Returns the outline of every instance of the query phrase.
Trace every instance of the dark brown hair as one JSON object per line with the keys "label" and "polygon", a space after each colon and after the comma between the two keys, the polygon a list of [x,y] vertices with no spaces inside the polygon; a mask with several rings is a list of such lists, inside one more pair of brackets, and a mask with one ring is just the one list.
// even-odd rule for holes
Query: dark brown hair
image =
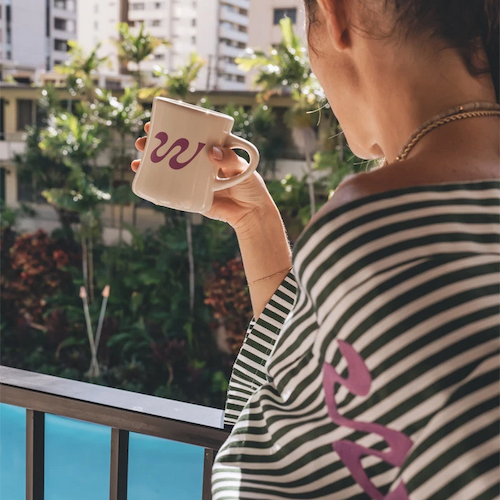
{"label": "dark brown hair", "polygon": [[[393,11],[395,18],[395,30],[407,39],[411,39],[426,34],[458,50],[471,74],[477,76],[491,72],[495,89],[497,102],[500,102],[499,73],[499,44],[499,7],[498,0],[377,0],[385,3],[388,12]],[[316,5],[316,0],[305,0],[306,9],[309,15],[310,24],[314,22],[314,12]],[[485,51],[488,60],[482,60],[479,56],[482,47]]]}

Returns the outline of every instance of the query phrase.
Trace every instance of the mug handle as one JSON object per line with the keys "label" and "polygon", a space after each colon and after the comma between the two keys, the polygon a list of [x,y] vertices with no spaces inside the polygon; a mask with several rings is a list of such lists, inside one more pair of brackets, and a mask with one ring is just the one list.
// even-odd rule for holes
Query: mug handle
{"label": "mug handle", "polygon": [[259,163],[260,157],[259,151],[253,144],[246,140],[232,134],[230,134],[229,141],[223,146],[233,149],[242,149],[248,153],[250,157],[249,167],[241,173],[235,176],[228,178],[220,178],[217,176],[214,183],[214,191],[220,191],[234,186],[247,179],[256,169]]}

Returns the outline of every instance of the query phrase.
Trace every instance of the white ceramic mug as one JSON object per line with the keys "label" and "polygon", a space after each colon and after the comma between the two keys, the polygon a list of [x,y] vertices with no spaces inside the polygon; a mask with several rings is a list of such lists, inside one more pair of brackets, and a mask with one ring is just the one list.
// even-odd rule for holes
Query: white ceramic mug
{"label": "white ceramic mug", "polygon": [[[154,99],[149,133],[143,158],[132,185],[133,192],[138,196],[155,204],[184,211],[203,213],[209,210],[213,205],[214,192],[234,186],[249,177],[257,168],[259,160],[259,153],[256,147],[247,141],[232,134],[234,119],[229,116],[179,101],[158,97]],[[244,149],[250,156],[250,166],[243,172],[231,178],[221,178],[217,177],[218,169],[209,159],[208,154],[213,146]]]}

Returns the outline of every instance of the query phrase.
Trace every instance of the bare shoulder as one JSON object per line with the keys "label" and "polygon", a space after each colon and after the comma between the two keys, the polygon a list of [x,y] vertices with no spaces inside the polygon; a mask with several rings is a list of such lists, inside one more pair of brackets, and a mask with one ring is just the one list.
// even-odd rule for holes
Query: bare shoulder
{"label": "bare shoulder", "polygon": [[334,194],[331,199],[327,202],[315,216],[312,221],[320,217],[324,214],[342,206],[362,198],[388,190],[399,187],[392,181],[388,186],[385,172],[381,171],[385,169],[378,169],[369,172],[365,172],[347,176],[336,189]]}

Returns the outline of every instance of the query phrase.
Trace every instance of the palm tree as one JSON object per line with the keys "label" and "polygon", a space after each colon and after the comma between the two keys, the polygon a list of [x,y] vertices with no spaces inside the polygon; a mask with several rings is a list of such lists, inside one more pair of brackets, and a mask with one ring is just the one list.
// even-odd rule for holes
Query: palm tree
{"label": "palm tree", "polygon": [[289,92],[295,103],[286,115],[293,132],[294,141],[305,154],[309,189],[311,216],[316,212],[313,169],[313,156],[316,145],[315,133],[313,128],[315,117],[311,114],[320,108],[325,101],[325,97],[310,67],[307,56],[307,52],[300,39],[294,32],[290,18],[285,18],[280,21],[282,40],[278,46],[272,49],[269,53],[247,49],[245,55],[237,59],[237,63],[246,71],[257,70],[255,82],[262,90],[261,97],[266,100],[274,93],[281,93],[285,90]]}
{"label": "palm tree", "polygon": [[88,118],[92,115],[85,105],[81,105],[80,116],[60,111],[50,117],[48,127],[40,132],[41,141],[39,145],[41,150],[50,158],[65,165],[68,169],[65,186],[47,189],[42,193],[49,203],[63,210],[75,212],[79,214],[81,225],[80,235],[82,248],[82,270],[86,288],[92,301],[94,296],[93,277],[93,255],[94,241],[100,234],[101,230],[99,206],[110,199],[110,195],[97,187],[92,176],[92,165],[99,154],[106,146],[107,140],[107,128],[95,120]]}
{"label": "palm tree", "polygon": [[83,95],[87,100],[91,100],[94,96],[95,84],[95,79],[100,69],[104,66],[110,64],[109,57],[99,57],[98,54],[101,44],[99,44],[87,55],[81,46],[75,41],[69,40],[68,44],[70,48],[68,60],[61,65],[55,67],[56,71],[67,76],[66,82],[70,92],[74,95]]}
{"label": "palm tree", "polygon": [[142,23],[137,36],[131,32],[129,24],[125,23],[120,23],[118,28],[119,30],[120,39],[117,43],[119,51],[119,55],[122,62],[129,63],[133,63],[135,67],[135,76],[138,87],[142,86],[142,79],[141,64],[147,59],[151,57],[156,49],[162,45],[169,47],[172,44],[167,40],[162,40],[144,32],[144,23]]}
{"label": "palm tree", "polygon": [[[135,201],[137,198],[132,192],[129,185],[124,183],[125,172],[129,169],[129,165],[132,159],[127,153],[127,145],[130,139],[136,137],[142,128],[149,115],[140,103],[138,99],[138,90],[135,88],[126,88],[122,96],[118,98],[107,92],[100,89],[95,90],[98,101],[102,106],[100,112],[102,123],[111,128],[119,137],[119,147],[114,151],[113,160],[113,169],[119,171],[120,185],[114,193],[114,200],[120,205],[119,218],[119,241],[122,242],[123,236],[124,205]],[[136,208],[136,203],[134,203],[133,220],[135,226]],[[110,179],[113,180],[114,176]]]}

